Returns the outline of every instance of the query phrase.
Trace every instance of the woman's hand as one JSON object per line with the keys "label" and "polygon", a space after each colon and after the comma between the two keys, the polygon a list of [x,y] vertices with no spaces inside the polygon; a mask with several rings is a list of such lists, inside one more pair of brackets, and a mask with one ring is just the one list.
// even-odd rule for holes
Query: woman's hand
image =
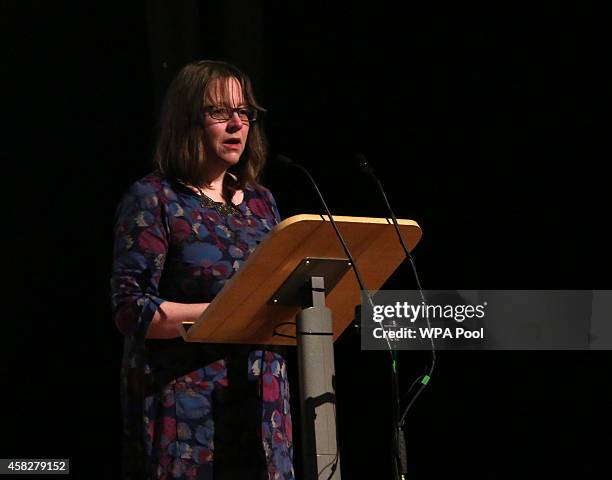
{"label": "woman's hand", "polygon": [[204,310],[208,307],[209,303],[187,304],[164,301],[159,307],[155,314],[147,331],[146,338],[153,339],[170,339],[180,337],[178,326],[184,322],[195,322],[200,316]]}

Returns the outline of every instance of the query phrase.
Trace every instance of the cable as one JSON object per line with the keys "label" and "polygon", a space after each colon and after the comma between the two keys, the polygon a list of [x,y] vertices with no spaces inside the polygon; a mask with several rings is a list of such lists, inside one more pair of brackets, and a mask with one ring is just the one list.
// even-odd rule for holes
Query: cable
{"label": "cable", "polygon": [[298,337],[290,335],[280,333],[276,331],[278,327],[280,327],[286,325],[296,325],[296,322],[293,322],[289,321],[287,322],[282,322],[274,326],[273,331],[273,336],[278,336],[286,338],[295,339]]}

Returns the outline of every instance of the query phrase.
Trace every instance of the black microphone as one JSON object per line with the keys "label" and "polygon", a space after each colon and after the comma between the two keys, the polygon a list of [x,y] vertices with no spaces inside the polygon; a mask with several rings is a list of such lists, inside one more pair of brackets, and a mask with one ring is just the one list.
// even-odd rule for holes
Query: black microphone
{"label": "black microphone", "polygon": [[[427,304],[410,250],[407,247],[398,224],[397,219],[391,207],[381,182],[374,173],[374,169],[370,165],[365,156],[361,153],[357,153],[355,156],[358,162],[360,169],[372,179],[377,186],[393,224],[402,247],[411,265],[421,298]],[[425,387],[434,370],[436,362],[436,350],[432,337],[431,341],[432,349],[432,363],[426,375],[423,375],[420,387],[407,406],[399,419],[396,423],[396,432],[398,463],[404,474],[407,470],[407,456],[406,447],[403,429],[408,412]],[[396,393],[399,393],[399,386],[396,382]],[[394,381],[398,380],[394,374]],[[427,323],[429,327],[429,321],[427,318]]]}
{"label": "black microphone", "polygon": [[356,263],[341,233],[338,228],[336,223],[314,179],[305,167],[286,156],[280,154],[276,156],[276,162],[299,169],[307,176],[312,184],[323,207],[334,229],[336,234],[340,241],[346,255],[349,260],[361,290],[365,293],[373,310],[374,306],[369,292],[366,288],[363,281]]}
{"label": "black microphone", "polygon": [[[423,302],[427,303],[416,268],[412,255],[405,242],[397,221],[397,219],[391,207],[381,182],[374,173],[374,169],[370,165],[365,156],[361,153],[357,153],[355,156],[359,164],[360,169],[370,177],[375,182],[382,197],[393,224],[400,243],[411,265],[420,295]],[[434,351],[434,362],[435,360],[435,349]]]}
{"label": "black microphone", "polygon": [[398,238],[403,249],[412,266],[419,291],[422,291],[422,289],[418,275],[410,251],[407,247],[401,232],[395,215],[390,205],[381,182],[374,173],[374,169],[370,165],[365,156],[361,153],[357,153],[356,156],[360,169],[369,176],[376,184],[383,199],[397,234]]}

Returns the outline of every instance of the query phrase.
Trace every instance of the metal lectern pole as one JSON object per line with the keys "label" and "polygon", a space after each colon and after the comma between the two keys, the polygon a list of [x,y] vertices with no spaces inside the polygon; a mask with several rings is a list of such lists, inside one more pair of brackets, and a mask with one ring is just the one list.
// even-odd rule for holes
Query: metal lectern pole
{"label": "metal lectern pole", "polygon": [[326,479],[339,480],[341,477],[339,452],[337,448],[335,402],[333,335],[331,310],[325,306],[325,292],[324,277],[310,277],[310,284],[306,286],[302,309],[296,318],[297,345],[302,417],[302,444],[305,480]]}

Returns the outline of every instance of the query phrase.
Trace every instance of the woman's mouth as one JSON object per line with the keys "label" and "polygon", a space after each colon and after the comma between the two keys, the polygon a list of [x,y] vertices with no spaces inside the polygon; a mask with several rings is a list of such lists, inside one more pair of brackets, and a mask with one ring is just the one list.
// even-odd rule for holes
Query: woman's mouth
{"label": "woman's mouth", "polygon": [[237,150],[241,149],[242,145],[240,139],[236,138],[231,138],[224,141],[223,142],[224,147],[225,147],[229,149],[233,149]]}

